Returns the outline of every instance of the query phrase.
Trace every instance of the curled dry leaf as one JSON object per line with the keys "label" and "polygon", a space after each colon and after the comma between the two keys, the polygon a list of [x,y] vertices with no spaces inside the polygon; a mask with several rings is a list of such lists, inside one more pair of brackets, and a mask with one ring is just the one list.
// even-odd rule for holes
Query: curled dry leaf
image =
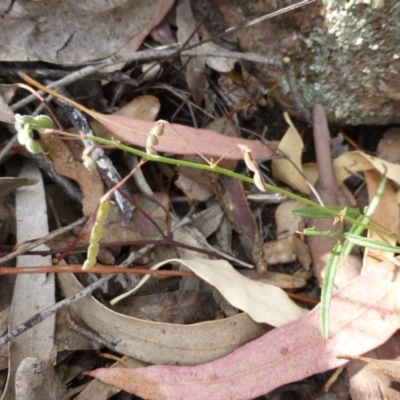
{"label": "curled dry leaf", "polygon": [[[116,351],[149,363],[156,364],[194,365],[217,359],[231,352],[246,343],[262,335],[265,331],[260,325],[256,323],[246,314],[241,314],[229,318],[190,325],[179,325],[146,321],[120,314],[104,306],[93,297],[73,303],[71,307],[88,326],[104,339],[113,343]],[[58,281],[65,296],[71,296],[84,289],[73,274],[57,274]]]}
{"label": "curled dry leaf", "polygon": [[329,338],[325,341],[320,334],[321,307],[317,306],[314,310],[300,319],[275,329],[227,356],[218,360],[194,367],[152,366],[147,368],[131,369],[99,369],[88,373],[88,375],[146,399],[181,400],[185,399],[200,400],[207,398],[214,398],[217,392],[219,399],[251,399],[269,392],[287,383],[298,381],[314,374],[323,372],[344,365],[347,361],[336,357],[341,354],[360,355],[384,343],[399,327],[399,316],[395,311],[393,300],[398,304],[400,291],[397,266],[387,263],[381,263],[348,283],[333,295],[331,305],[331,325]]}
{"label": "curled dry leaf", "polygon": [[[248,279],[233,268],[231,264],[224,260],[216,260],[198,259],[194,258],[189,260],[179,259],[172,259],[161,262],[152,267],[152,269],[157,269],[168,263],[174,263],[183,264],[198,275],[202,279],[217,288],[230,304],[248,313],[255,322],[266,323],[273,326],[280,326],[290,321],[296,320],[308,312],[308,311],[296,305],[288,296],[284,291],[277,287]],[[150,277],[146,276],[141,281],[129,294],[133,293],[141,287]]]}
{"label": "curled dry leaf", "polygon": [[290,119],[289,115],[285,111],[284,115],[285,119],[289,126],[289,127],[281,141],[278,148],[282,153],[282,157],[280,158],[273,159],[272,164],[272,171],[274,178],[275,178],[287,184],[291,187],[305,194],[309,194],[310,192],[308,185],[302,174],[302,164],[301,162],[303,146],[303,142],[297,130]]}

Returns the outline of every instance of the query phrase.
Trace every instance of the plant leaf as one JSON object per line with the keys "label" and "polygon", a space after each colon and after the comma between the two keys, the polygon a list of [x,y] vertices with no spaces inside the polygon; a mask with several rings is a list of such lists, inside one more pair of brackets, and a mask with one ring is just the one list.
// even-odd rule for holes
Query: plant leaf
{"label": "plant leaf", "polygon": [[263,395],[287,383],[294,382],[315,374],[339,367],[348,362],[335,356],[339,354],[361,355],[385,342],[399,327],[399,319],[393,308],[392,296],[399,298],[400,292],[399,283],[396,279],[396,266],[388,263],[381,263],[351,281],[332,295],[331,310],[331,332],[327,341],[322,338],[320,332],[321,306],[317,306],[314,310],[300,319],[269,332],[260,338],[244,346],[228,356],[215,361],[194,367],[157,366],[135,369],[98,369],[87,374],[91,376],[147,399],[180,400],[186,399],[199,400],[216,398],[217,393],[219,399],[248,399]]}
{"label": "plant leaf", "polygon": [[[228,137],[224,135],[211,130],[203,129],[198,129],[187,126],[176,124],[169,124],[165,127],[164,134],[160,139],[158,144],[156,150],[160,152],[167,152],[175,154],[201,154],[219,158],[222,157],[229,159],[243,159],[242,151],[236,146],[240,144],[245,145],[250,149],[254,158],[259,161],[269,159],[276,152],[270,148],[276,148],[279,143],[271,141],[266,145],[257,140],[252,140],[232,137]],[[30,84],[76,107],[80,110],[88,114],[103,125],[118,138],[124,142],[145,148],[148,135],[150,131],[154,126],[154,122],[135,119],[122,115],[107,115],[95,112],[68,98],[51,89],[47,88],[20,71],[19,75]]]}
{"label": "plant leaf", "polygon": [[[333,217],[332,212],[338,214],[344,210],[344,206],[326,206],[323,208],[330,210],[330,214],[322,209],[317,209],[312,207],[298,208],[292,210],[292,214],[299,217],[308,218],[316,218],[323,219],[321,218],[332,219]],[[360,212],[356,208],[350,207],[346,207],[346,215],[352,218],[356,218],[360,216]]]}
{"label": "plant leaf", "polygon": [[325,269],[324,282],[322,289],[321,296],[321,327],[323,338],[326,339],[328,338],[329,330],[329,314],[331,299],[333,291],[337,265],[338,265],[341,255],[342,247],[342,243],[337,243],[334,247],[331,254]]}
{"label": "plant leaf", "polygon": [[340,233],[336,233],[331,231],[322,231],[314,227],[310,227],[312,228],[305,228],[302,232],[302,234],[309,236],[314,236],[329,237],[340,238],[342,235]]}
{"label": "plant leaf", "polygon": [[347,232],[344,235],[347,240],[353,244],[359,246],[366,247],[386,252],[396,253],[400,253],[400,246],[394,246],[379,240],[364,237]]}

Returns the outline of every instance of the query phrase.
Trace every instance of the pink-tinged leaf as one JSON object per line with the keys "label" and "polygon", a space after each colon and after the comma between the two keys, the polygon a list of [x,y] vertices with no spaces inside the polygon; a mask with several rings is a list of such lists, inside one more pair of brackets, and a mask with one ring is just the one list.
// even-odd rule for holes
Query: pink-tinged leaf
{"label": "pink-tinged leaf", "polygon": [[[176,124],[167,124],[164,129],[164,134],[158,140],[159,142],[155,148],[158,152],[167,152],[175,154],[201,154],[205,156],[210,156],[218,158],[224,156],[228,159],[243,159],[243,155],[240,149],[237,147],[239,144],[247,146],[251,151],[253,156],[259,161],[269,159],[274,153],[273,149],[277,148],[278,142],[270,142],[270,147],[262,143],[258,140],[253,140],[231,137],[206,129],[197,129],[192,127]],[[123,142],[141,147],[146,147],[146,142],[150,131],[154,126],[154,122],[135,119],[121,115],[107,115],[91,112],[91,116],[106,127],[118,138]]]}
{"label": "pink-tinged leaf", "polygon": [[[165,128],[163,136],[159,140],[159,144],[155,146],[155,150],[161,152],[167,152],[175,154],[199,154],[218,158],[223,157],[229,159],[243,159],[242,153],[238,147],[239,144],[247,146],[256,160],[260,162],[271,158],[277,148],[279,143],[275,141],[270,141],[267,145],[258,140],[252,140],[226,136],[212,130],[204,129],[199,129],[177,124],[168,124]],[[148,136],[150,131],[154,126],[154,122],[130,118],[123,115],[105,115],[91,110],[51,89],[47,88],[21,72],[18,74],[25,80],[34,86],[76,107],[80,110],[87,113],[104,126],[123,142],[145,148]]]}
{"label": "pink-tinged leaf", "polygon": [[319,306],[302,318],[278,328],[251,342],[225,357],[209,363],[191,367],[161,366],[133,369],[114,368],[93,370],[88,375],[146,399],[180,400],[225,399],[250,399],[267,393],[284,384],[300,380],[314,374],[323,372],[343,365],[348,361],[335,357],[341,354],[361,355],[385,342],[399,327],[399,318],[394,311],[394,304],[399,302],[400,286],[396,279],[396,266],[385,263],[381,263],[348,283],[333,295],[331,305],[330,335],[327,341],[322,339],[320,329],[321,310]]}

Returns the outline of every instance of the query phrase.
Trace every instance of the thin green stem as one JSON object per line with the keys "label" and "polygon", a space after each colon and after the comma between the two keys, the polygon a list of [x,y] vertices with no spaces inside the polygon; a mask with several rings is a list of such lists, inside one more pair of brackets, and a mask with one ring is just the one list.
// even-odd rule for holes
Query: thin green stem
{"label": "thin green stem", "polygon": [[[100,144],[114,147],[146,159],[150,161],[159,162],[192,168],[195,168],[225,175],[235,178],[248,183],[254,184],[254,179],[240,174],[227,169],[222,168],[215,165],[209,165],[196,163],[178,159],[155,155],[151,155],[141,150],[136,149],[118,142],[113,141],[90,135],[84,135],[87,139]],[[265,188],[276,193],[280,194],[297,201],[325,212],[332,215],[333,219],[337,214],[335,211],[325,207],[317,203],[282,188],[265,183]],[[371,229],[370,224],[364,224],[346,215],[342,218],[347,222],[358,225],[365,229]],[[391,237],[396,238],[398,237],[385,229],[371,228],[375,231],[380,234]]]}

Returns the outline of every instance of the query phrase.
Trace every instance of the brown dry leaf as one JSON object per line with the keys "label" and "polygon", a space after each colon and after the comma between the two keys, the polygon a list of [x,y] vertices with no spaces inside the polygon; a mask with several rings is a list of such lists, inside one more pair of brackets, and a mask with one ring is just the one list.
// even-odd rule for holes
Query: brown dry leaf
{"label": "brown dry leaf", "polygon": [[0,53],[0,58],[4,61],[44,61],[56,64],[70,65],[93,61],[109,57],[117,51],[121,52],[125,50],[136,51],[150,31],[162,20],[173,4],[173,0],[133,0],[108,2],[101,0],[83,0],[78,3],[71,1],[30,2],[18,1],[11,4],[4,10],[4,18],[0,30],[0,39],[3,44]]}
{"label": "brown dry leaf", "polygon": [[[133,118],[149,121],[154,121],[159,113],[160,107],[160,103],[157,97],[150,95],[145,95],[135,98],[113,113],[113,115],[123,115],[128,117]],[[109,131],[106,127],[94,119],[91,123],[92,128],[96,135],[103,138],[111,140],[113,137],[113,133]]]}
{"label": "brown dry leaf", "polygon": [[139,319],[165,323],[177,324],[181,324],[185,325],[215,319],[220,309],[217,303],[213,300],[209,293],[203,290],[175,290],[177,291],[155,293],[136,297],[129,297],[123,302],[117,304],[115,309],[116,311]]}
{"label": "brown dry leaf", "polygon": [[[190,58],[186,57],[181,57],[182,62],[185,67],[185,76],[192,96],[196,104],[201,104],[203,97],[206,83],[205,74],[205,61],[204,57],[195,57]],[[199,42],[199,38],[197,33],[194,33],[196,28],[196,23],[193,17],[190,0],[178,0],[176,11],[177,35],[178,41],[183,44],[191,45]]]}
{"label": "brown dry leaf", "polygon": [[251,270],[243,270],[239,272],[245,276],[253,280],[259,281],[266,284],[273,285],[279,287],[283,289],[296,289],[304,287],[306,283],[306,281],[303,277],[299,277],[283,273],[268,271],[260,275],[257,271]]}
{"label": "brown dry leaf", "polygon": [[233,228],[238,234],[246,256],[253,260],[257,266],[261,262],[262,256],[262,243],[258,227],[248,203],[242,182],[225,176],[220,176],[219,180],[215,182],[214,189],[226,216]]}
{"label": "brown dry leaf", "polygon": [[[156,229],[154,225],[140,210],[141,209],[147,213],[159,227],[162,231],[166,231],[166,217],[165,209],[169,209],[169,198],[167,194],[163,193],[155,193],[156,197],[160,204],[158,204],[154,201],[149,199],[145,196],[140,194],[135,194],[135,202],[138,207],[134,214],[132,220],[128,222],[116,204],[111,204],[109,213],[103,227],[103,233],[99,243],[125,242],[141,240],[147,240],[156,239],[161,233]],[[90,229],[84,232],[79,243],[82,244],[89,244],[91,232]]]}
{"label": "brown dry leaf", "polygon": [[283,154],[283,158],[273,159],[272,162],[272,171],[274,178],[279,180],[285,183],[291,187],[307,195],[310,194],[310,190],[304,177],[302,174],[303,171],[301,162],[303,146],[303,142],[297,130],[291,121],[289,116],[285,111],[284,115],[285,119],[289,126],[289,128],[280,142],[278,148]]}
{"label": "brown dry leaf", "polygon": [[82,162],[75,160],[71,152],[65,142],[56,137],[46,137],[42,136],[41,140],[46,150],[53,161],[56,172],[77,182],[82,191],[83,196],[82,205],[82,211],[85,216],[90,216],[96,211],[100,200],[104,193],[104,187],[102,182],[96,173],[85,168]]}
{"label": "brown dry leaf", "polygon": [[[98,334],[106,340],[115,343],[115,350],[121,353],[149,363],[157,364],[194,365],[217,359],[229,353],[264,333],[264,329],[246,314],[242,314],[221,320],[207,322],[191,325],[180,325],[168,324],[145,321],[117,313],[103,305],[91,296],[71,306],[85,323]],[[65,296],[70,296],[82,290],[82,286],[72,274],[57,274],[58,281]]]}

